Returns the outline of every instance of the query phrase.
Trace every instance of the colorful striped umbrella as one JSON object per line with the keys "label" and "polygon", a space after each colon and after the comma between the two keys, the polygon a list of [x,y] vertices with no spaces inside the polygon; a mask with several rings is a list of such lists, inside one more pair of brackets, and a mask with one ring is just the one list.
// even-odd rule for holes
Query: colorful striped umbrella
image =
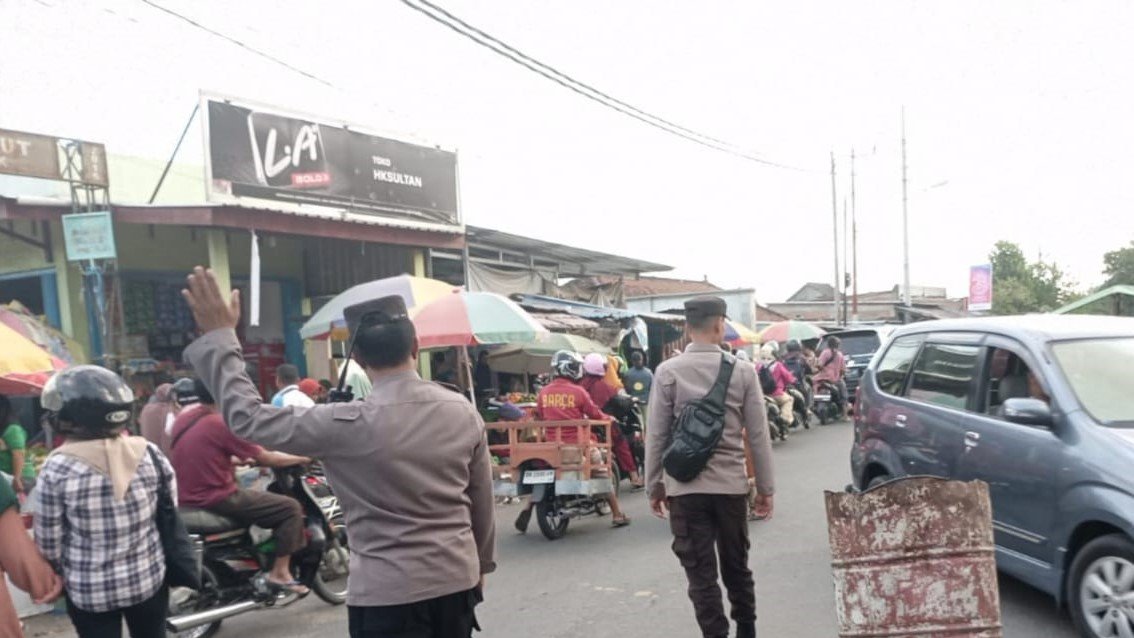
{"label": "colorful striped umbrella", "polygon": [[66,367],[67,363],[55,356],[4,324],[0,324],[0,394],[15,395],[37,395],[53,373]]}
{"label": "colorful striped umbrella", "polygon": [[423,349],[445,347],[511,343],[525,343],[535,341],[551,333],[514,302],[503,296],[495,293],[458,291],[435,301],[411,310],[410,314],[416,329],[419,345]]}
{"label": "colorful striped umbrella", "polygon": [[320,308],[300,329],[300,336],[305,339],[324,339],[331,338],[342,340],[349,338],[343,313],[344,309],[355,304],[392,295],[401,295],[405,301],[407,308],[411,310],[452,294],[457,288],[444,282],[432,279],[407,275],[400,275],[357,285],[337,295]]}
{"label": "colorful striped umbrella", "polygon": [[726,318],[725,340],[731,345],[736,347],[748,345],[759,345],[762,341],[760,334],[739,323]]}
{"label": "colorful striped umbrella", "polygon": [[47,324],[42,318],[37,316],[17,301],[13,301],[8,304],[0,307],[0,322],[47,351],[52,355],[70,364],[81,364],[86,363],[83,349],[78,343],[55,328]]}
{"label": "colorful striped umbrella", "polygon": [[825,334],[825,330],[807,322],[791,320],[773,323],[759,333],[764,342],[773,341],[781,343],[794,339],[801,341],[820,338]]}

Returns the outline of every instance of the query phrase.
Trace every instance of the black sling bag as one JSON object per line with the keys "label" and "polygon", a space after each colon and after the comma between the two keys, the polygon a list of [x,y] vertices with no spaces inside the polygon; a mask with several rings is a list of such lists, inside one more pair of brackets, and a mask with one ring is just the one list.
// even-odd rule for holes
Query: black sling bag
{"label": "black sling bag", "polygon": [[676,421],[671,442],[663,457],[663,465],[666,472],[677,481],[688,482],[696,478],[705,467],[713,454],[722,436],[725,425],[725,401],[728,387],[735,365],[735,358],[723,354],[718,375],[710,391],[704,398],[686,403]]}

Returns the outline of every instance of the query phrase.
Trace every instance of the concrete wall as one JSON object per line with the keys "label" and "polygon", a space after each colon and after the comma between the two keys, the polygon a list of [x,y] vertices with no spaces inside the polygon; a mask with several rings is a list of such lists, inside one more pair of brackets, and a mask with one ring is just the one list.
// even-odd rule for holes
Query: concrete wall
{"label": "concrete wall", "polygon": [[[756,299],[754,290],[748,289],[726,291],[717,291],[710,294],[720,297],[725,300],[730,318],[750,328],[755,328],[756,320]],[[668,310],[683,309],[685,301],[707,293],[692,293],[688,294],[666,295],[632,298],[626,299],[626,307],[630,310],[642,312],[663,312]]]}

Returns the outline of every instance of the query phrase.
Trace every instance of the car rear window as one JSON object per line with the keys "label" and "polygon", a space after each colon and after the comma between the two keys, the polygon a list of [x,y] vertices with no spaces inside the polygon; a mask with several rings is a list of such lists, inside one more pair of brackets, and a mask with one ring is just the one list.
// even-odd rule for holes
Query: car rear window
{"label": "car rear window", "polygon": [[901,395],[905,381],[923,340],[923,335],[910,335],[895,339],[881,359],[875,373],[876,383],[881,391],[893,395]]}
{"label": "car rear window", "polygon": [[980,358],[980,347],[973,346],[926,343],[921,351],[914,366],[907,394],[909,398],[928,403],[956,409],[966,409],[973,386],[973,380],[978,372],[978,362]]}
{"label": "car rear window", "polygon": [[[881,346],[881,340],[876,332],[870,331],[871,332],[853,333],[845,333],[833,335],[838,337],[841,342],[841,350],[845,355],[850,356],[873,355]],[[824,349],[826,349],[826,342],[824,342]]]}

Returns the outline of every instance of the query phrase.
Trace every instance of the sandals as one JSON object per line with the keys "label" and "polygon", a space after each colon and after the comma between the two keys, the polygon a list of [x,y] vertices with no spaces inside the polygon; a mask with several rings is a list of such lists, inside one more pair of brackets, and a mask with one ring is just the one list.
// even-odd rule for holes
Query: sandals
{"label": "sandals", "polygon": [[628,526],[632,523],[628,516],[623,515],[622,517],[613,519],[612,522],[612,528],[620,528]]}
{"label": "sandals", "polygon": [[311,593],[310,589],[297,580],[292,580],[282,583],[266,578],[265,581],[269,589],[277,593],[288,593],[297,595],[300,599]]}

